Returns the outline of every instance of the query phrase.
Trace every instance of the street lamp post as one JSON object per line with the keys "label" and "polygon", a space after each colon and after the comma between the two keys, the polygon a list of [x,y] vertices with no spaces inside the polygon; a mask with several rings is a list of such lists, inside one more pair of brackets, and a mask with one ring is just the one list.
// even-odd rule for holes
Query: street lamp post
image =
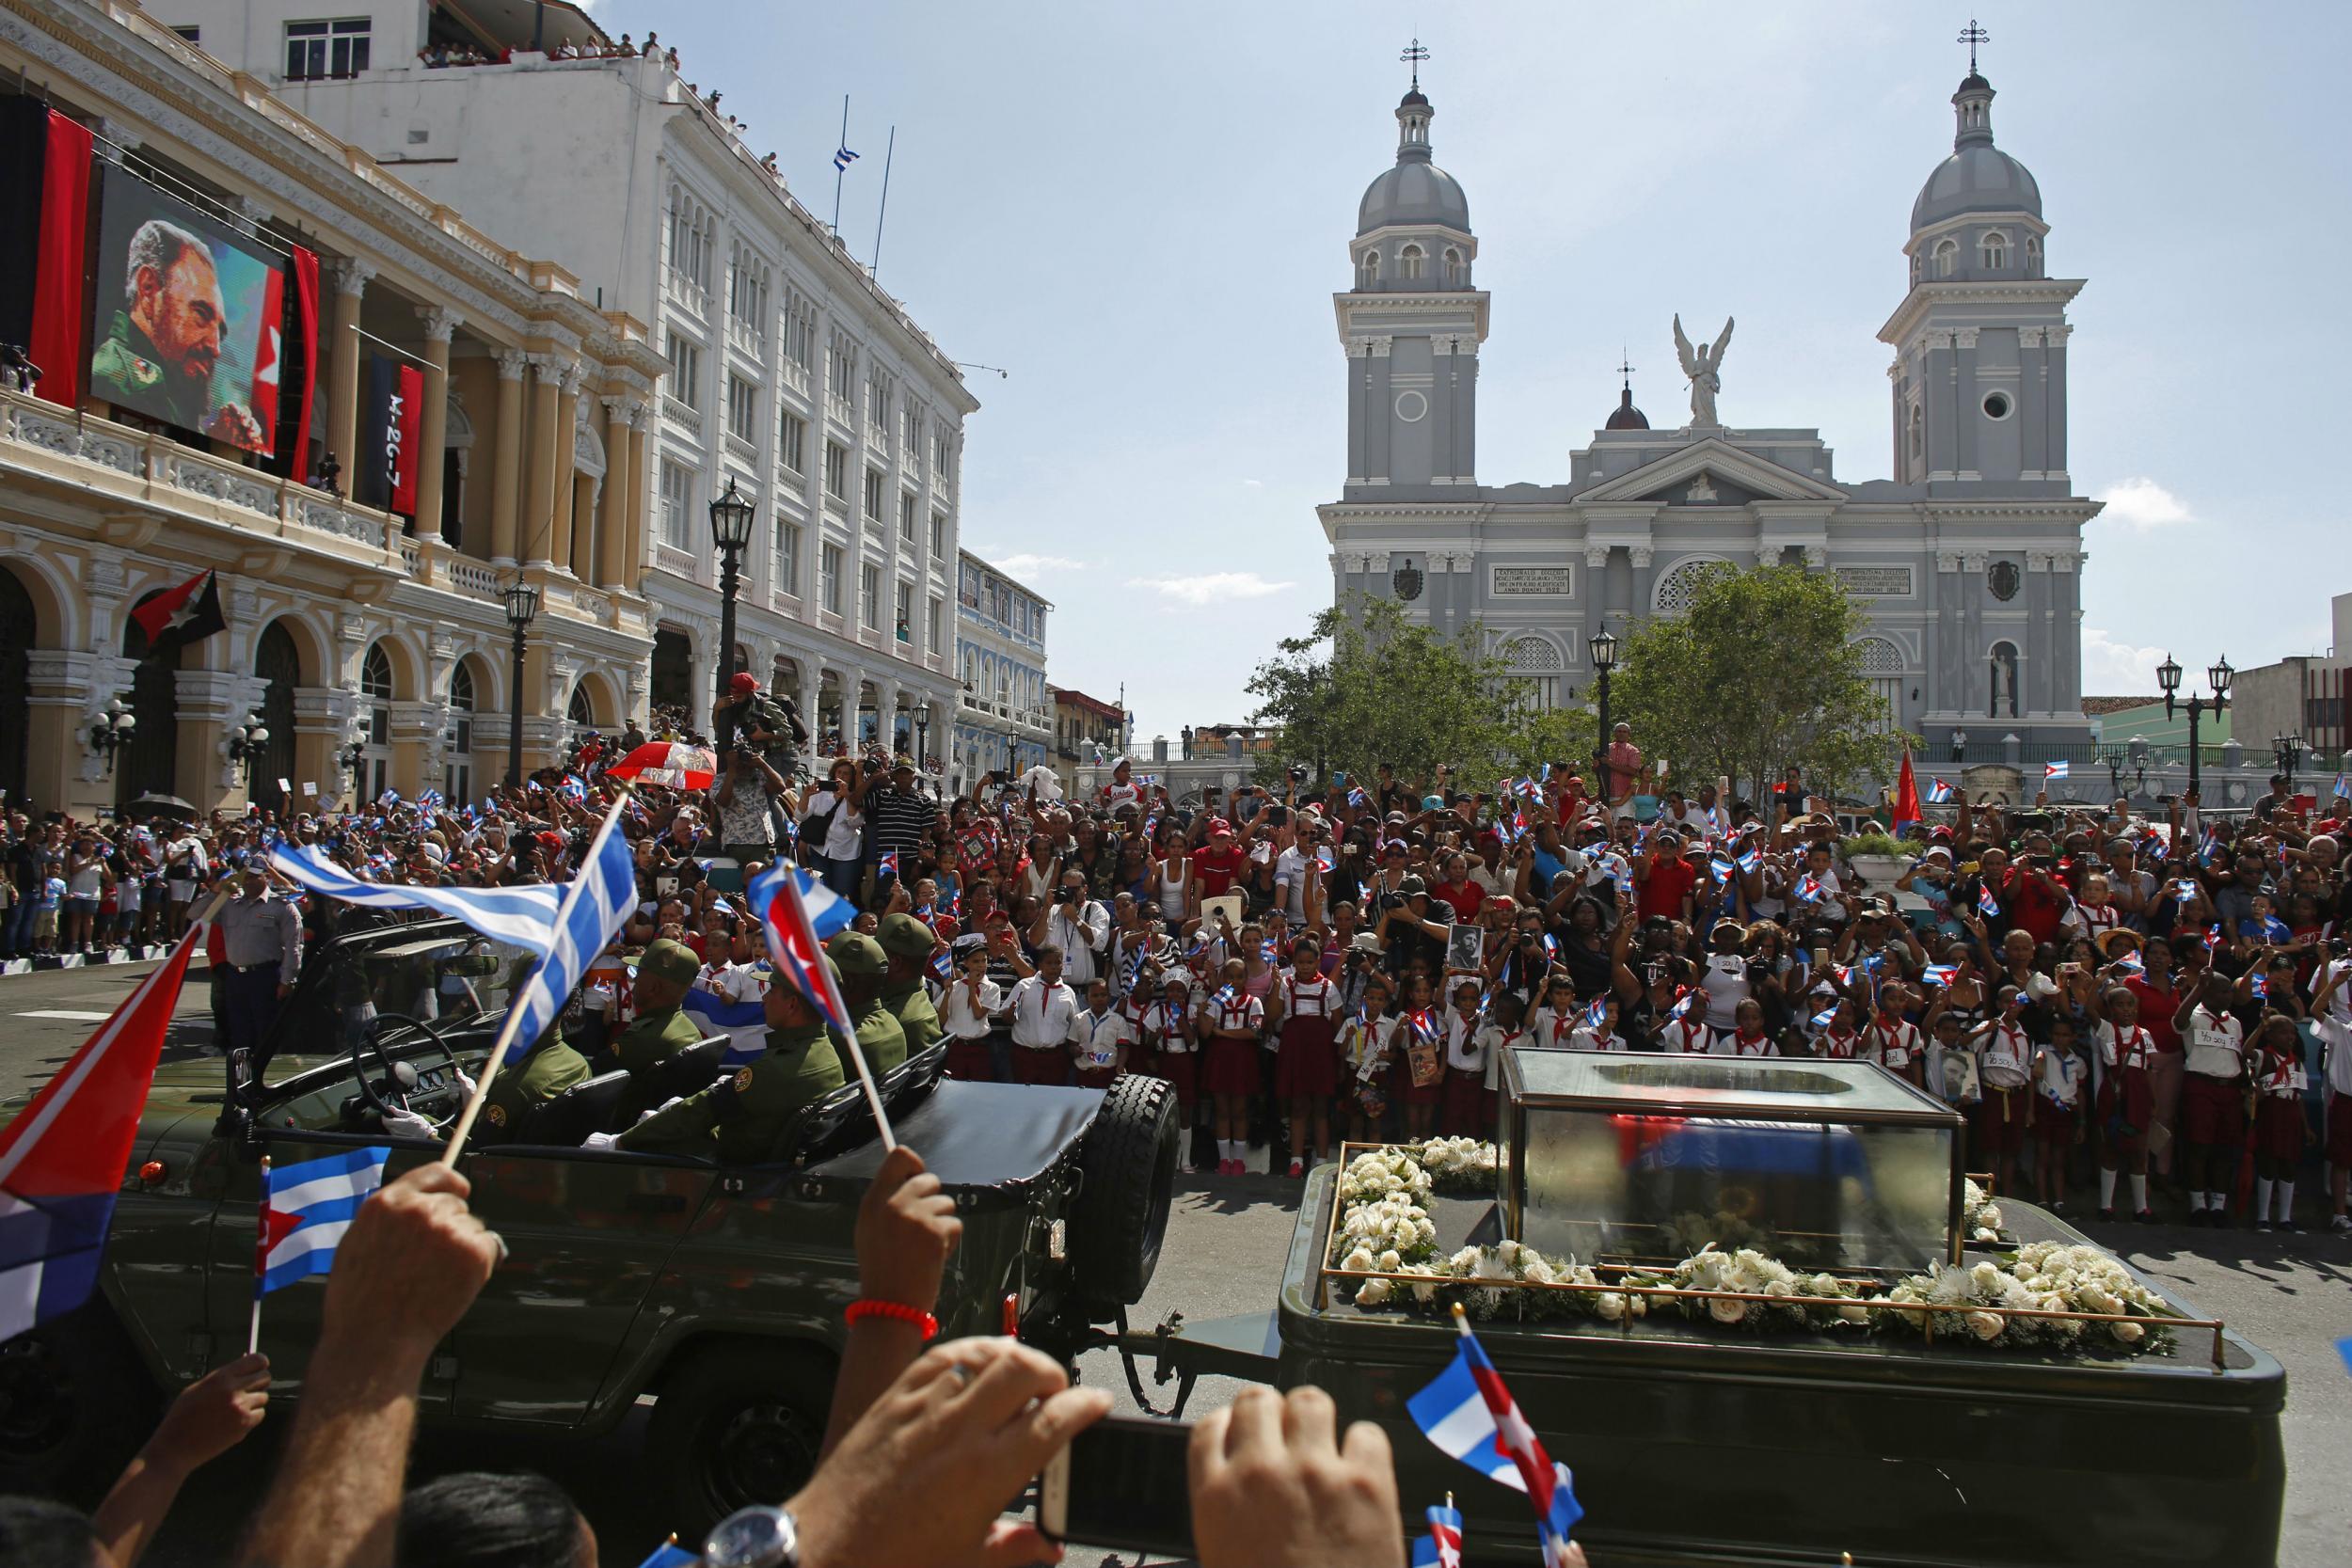
{"label": "street lamp post", "polygon": [[[716,699],[725,700],[733,673],[737,598],[739,588],[739,559],[751,537],[755,513],[754,502],[740,495],[732,477],[724,492],[710,502],[708,513],[713,537],[721,556],[721,628],[716,678]],[[723,761],[730,746],[735,726],[732,707],[714,707],[716,746]]]}
{"label": "street lamp post", "polygon": [[1606,630],[1605,621],[1588,641],[1588,650],[1597,676],[1597,728],[1595,759],[1597,797],[1606,812],[1610,802],[1609,752],[1612,729],[1610,716],[1611,674],[1617,658],[1618,640]]}
{"label": "street lamp post", "polygon": [[930,708],[927,705],[917,710],[914,720],[917,739],[917,773],[929,773],[928,731],[930,717]]}
{"label": "street lamp post", "polygon": [[[2223,656],[2207,672],[2212,692],[2210,699],[2193,693],[2184,705],[2189,723],[2189,793],[2201,795],[2201,755],[2198,736],[2201,720],[2207,711],[2217,715],[2226,710],[2228,688],[2235,672]],[[2183,669],[2169,653],[2157,673],[2169,720],[2175,715],[2175,698],[2183,677]]]}
{"label": "street lamp post", "polygon": [[252,710],[246,722],[233,728],[229,735],[228,749],[231,763],[244,763],[249,791],[254,767],[269,739],[269,732],[259,710]]}
{"label": "street lamp post", "polygon": [[519,578],[503,591],[504,606],[512,635],[512,673],[510,690],[509,745],[505,782],[509,788],[519,788],[522,779],[523,689],[527,630],[538,611],[540,589]]}
{"label": "street lamp post", "polygon": [[111,777],[114,771],[116,754],[132,742],[136,727],[135,714],[118,698],[111,699],[93,723],[89,737],[91,749],[104,759],[106,776]]}
{"label": "street lamp post", "polygon": [[2307,749],[2307,741],[2298,734],[2274,736],[2274,754],[2279,772],[2285,778],[2289,796],[2294,795],[2294,776],[2300,757]]}

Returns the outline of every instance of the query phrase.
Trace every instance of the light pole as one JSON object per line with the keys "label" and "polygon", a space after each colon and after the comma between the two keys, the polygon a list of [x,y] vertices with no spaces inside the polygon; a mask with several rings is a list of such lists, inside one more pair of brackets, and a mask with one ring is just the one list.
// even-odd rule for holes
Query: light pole
{"label": "light pole", "polygon": [[527,630],[538,611],[540,589],[518,578],[503,591],[504,607],[512,635],[509,745],[505,783],[509,788],[519,788],[522,779],[523,689]]}
{"label": "light pole", "polygon": [[[713,537],[721,555],[721,628],[715,690],[718,701],[727,697],[734,658],[737,596],[739,589],[739,559],[750,539],[755,515],[754,502],[740,496],[731,476],[724,493],[712,500],[708,510]],[[714,707],[715,744],[722,762],[730,747],[734,729],[733,706]]]}
{"label": "light pole", "polygon": [[[2189,793],[2201,795],[2201,758],[2198,736],[2201,719],[2206,711],[2217,715],[2226,710],[2228,689],[2234,672],[2224,656],[2207,671],[2212,692],[2210,699],[2193,693],[2185,704],[2189,726]],[[2169,653],[2157,673],[2169,720],[2175,715],[2175,696],[2185,673]]]}
{"label": "light pole", "polygon": [[928,704],[916,710],[914,721],[917,737],[917,756],[918,773],[928,773],[929,768],[928,740],[928,728],[930,721],[930,708]]}
{"label": "light pole", "polygon": [[104,759],[106,776],[113,777],[116,753],[132,743],[136,726],[136,715],[117,697],[110,701],[93,723],[89,737],[91,749]]}
{"label": "light pole", "polygon": [[2294,775],[2300,757],[2307,749],[2307,741],[2298,734],[2274,736],[2274,754],[2279,772],[2285,777],[2289,796],[2294,795]]}
{"label": "light pole", "polygon": [[228,742],[229,755],[233,764],[241,762],[245,765],[249,793],[253,768],[269,739],[269,732],[259,710],[249,711],[247,721],[230,730]]}
{"label": "light pole", "polygon": [[1597,797],[1605,812],[1609,808],[1611,788],[1608,759],[1611,741],[1610,698],[1611,675],[1617,658],[1618,640],[1606,630],[1605,621],[1588,641],[1588,650],[1597,676],[1597,728],[1595,758]]}

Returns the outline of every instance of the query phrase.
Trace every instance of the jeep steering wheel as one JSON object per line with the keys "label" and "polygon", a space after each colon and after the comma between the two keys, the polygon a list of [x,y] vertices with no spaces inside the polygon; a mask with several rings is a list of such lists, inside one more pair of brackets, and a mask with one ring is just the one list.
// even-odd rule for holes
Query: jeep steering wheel
{"label": "jeep steering wheel", "polygon": [[[366,1056],[372,1054],[382,1073],[386,1090],[399,1102],[397,1108],[412,1115],[405,1093],[391,1087],[395,1075],[392,1063],[384,1051],[382,1037],[388,1026],[405,1024],[428,1037],[445,1058],[453,1082],[462,1069],[453,1050],[433,1023],[405,1013],[377,1012],[352,1046],[351,1057],[360,1095],[381,1120],[391,1107],[370,1081]],[[437,1132],[448,1126],[455,1117],[453,1114],[431,1124]]]}

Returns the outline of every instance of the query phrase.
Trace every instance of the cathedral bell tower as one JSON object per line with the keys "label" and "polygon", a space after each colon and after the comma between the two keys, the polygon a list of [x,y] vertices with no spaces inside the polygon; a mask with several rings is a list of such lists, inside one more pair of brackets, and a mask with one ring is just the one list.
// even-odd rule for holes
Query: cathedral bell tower
{"label": "cathedral bell tower", "polygon": [[1394,113],[1400,130],[1394,166],[1373,181],[1360,202],[1358,231],[1350,245],[1353,287],[1334,296],[1339,332],[1346,357],[1348,410],[1347,491],[1352,499],[1406,491],[1443,499],[1455,487],[1475,484],[1475,390],[1478,347],[1486,335],[1488,296],[1471,283],[1476,246],[1461,185],[1432,161],[1429,129],[1435,110],[1419,89],[1417,77]]}

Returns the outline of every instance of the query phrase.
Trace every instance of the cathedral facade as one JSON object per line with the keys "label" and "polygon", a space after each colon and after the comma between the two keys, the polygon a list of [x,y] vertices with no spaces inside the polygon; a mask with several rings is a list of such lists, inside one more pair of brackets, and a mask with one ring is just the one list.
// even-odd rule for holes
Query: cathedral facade
{"label": "cathedral facade", "polygon": [[1350,252],[1353,287],[1333,296],[1348,377],[1347,472],[1342,499],[1320,507],[1339,600],[1383,594],[1441,630],[1480,622],[1547,705],[1582,699],[1590,680],[1588,636],[1680,611],[1708,573],[1793,561],[1834,575],[1868,610],[1862,662],[1898,724],[1922,734],[1939,758],[1965,734],[1970,759],[1996,760],[2011,735],[2030,759],[2038,743],[2087,739],[2079,683],[2082,527],[2101,507],[2076,493],[2067,464],[2067,307],[2084,282],[2048,276],[2042,197],[2030,172],[1993,143],[1991,85],[1972,70],[1953,96],[1955,145],[1920,189],[1910,218],[1907,292],[1878,335],[1889,346],[1891,479],[1840,482],[1817,430],[1732,428],[1713,422],[1713,361],[1730,337],[1682,343],[1684,371],[1703,388],[1680,429],[1653,429],[1628,389],[1559,483],[1482,483],[1476,469],[1477,371],[1491,299],[1475,282],[1476,240],[1461,186],[1432,161],[1432,105],[1417,87],[1399,103],[1397,161],[1366,190]]}

